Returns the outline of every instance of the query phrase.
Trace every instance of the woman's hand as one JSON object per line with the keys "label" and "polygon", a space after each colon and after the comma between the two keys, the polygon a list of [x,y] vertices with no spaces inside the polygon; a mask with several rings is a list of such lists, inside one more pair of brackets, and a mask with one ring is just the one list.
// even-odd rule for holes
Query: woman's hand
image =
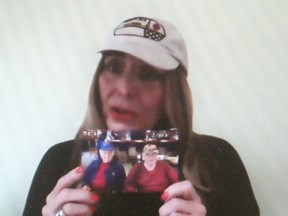
{"label": "woman's hand", "polygon": [[84,170],[83,166],[78,168],[74,169],[64,176],[60,178],[51,193],[47,196],[46,203],[42,210],[42,216],[55,216],[61,209],[66,216],[75,216],[79,215],[84,216],[90,216],[96,210],[95,205],[98,202],[99,198],[97,195],[87,190],[79,188],[71,188],[72,185],[78,184],[83,176]]}
{"label": "woman's hand", "polygon": [[197,193],[196,192],[191,182],[186,180],[186,181],[179,182],[172,185],[168,187],[162,195],[161,197],[165,202],[163,206],[159,209],[159,215],[162,216],[179,216],[183,215],[202,216],[206,215],[206,210],[205,206],[201,203],[201,199]]}

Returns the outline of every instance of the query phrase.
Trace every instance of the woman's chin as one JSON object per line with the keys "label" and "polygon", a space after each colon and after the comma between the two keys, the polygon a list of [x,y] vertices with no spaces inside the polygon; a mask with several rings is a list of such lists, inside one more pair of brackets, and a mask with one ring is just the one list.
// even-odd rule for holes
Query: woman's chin
{"label": "woman's chin", "polygon": [[107,121],[107,128],[110,130],[137,130],[148,129],[152,129],[153,127],[153,125],[150,125],[152,121],[148,123],[147,122],[135,121],[123,121],[115,120],[112,118],[108,118]]}
{"label": "woman's chin", "polygon": [[111,130],[136,130],[140,128],[138,127],[136,126],[138,125],[132,125],[127,122],[126,124],[126,122],[122,122],[108,121],[107,124],[108,129]]}

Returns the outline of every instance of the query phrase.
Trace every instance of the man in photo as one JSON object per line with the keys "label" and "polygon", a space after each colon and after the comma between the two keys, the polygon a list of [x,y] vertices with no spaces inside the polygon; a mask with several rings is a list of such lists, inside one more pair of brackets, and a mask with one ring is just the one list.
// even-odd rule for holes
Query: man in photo
{"label": "man in photo", "polygon": [[90,163],[85,172],[82,182],[83,187],[89,190],[102,192],[105,191],[115,192],[119,192],[123,191],[124,182],[126,175],[124,168],[122,164],[119,160],[115,154],[114,144],[108,141],[98,140],[97,145],[99,149],[99,154],[98,158]]}
{"label": "man in photo", "polygon": [[178,181],[178,177],[176,172],[173,167],[172,167],[166,162],[158,159],[158,155],[159,151],[156,145],[150,144],[146,144],[143,149],[142,156],[143,161],[134,165],[129,172],[125,181],[124,188],[125,186],[125,191],[130,192],[162,192],[170,185]]}

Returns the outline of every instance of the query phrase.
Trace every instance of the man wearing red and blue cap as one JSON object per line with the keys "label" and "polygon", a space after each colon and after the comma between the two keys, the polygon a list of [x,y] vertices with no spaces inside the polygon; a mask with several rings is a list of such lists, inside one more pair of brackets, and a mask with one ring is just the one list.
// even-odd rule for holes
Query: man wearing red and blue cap
{"label": "man wearing red and blue cap", "polygon": [[113,143],[108,141],[102,140],[97,140],[97,146],[99,150],[99,158],[90,163],[86,170],[82,181],[82,185],[86,188],[93,191],[100,191],[119,192],[123,191],[124,183],[126,175],[124,168],[120,161],[115,157],[115,151]]}

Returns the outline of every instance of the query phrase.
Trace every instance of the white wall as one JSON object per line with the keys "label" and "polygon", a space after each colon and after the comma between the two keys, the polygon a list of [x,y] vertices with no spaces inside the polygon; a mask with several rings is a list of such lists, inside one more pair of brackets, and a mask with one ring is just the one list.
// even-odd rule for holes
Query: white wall
{"label": "white wall", "polygon": [[263,215],[287,215],[288,179],[288,137],[287,133],[288,125],[287,109],[288,105],[288,24],[288,2],[283,0],[193,0],[189,1],[157,0],[136,1],[132,0],[113,1],[79,0],[0,0],[0,147],[1,189],[0,193],[1,215],[21,215],[27,193],[34,173],[39,161],[47,149],[53,144],[72,138],[79,126],[85,113],[88,89],[97,61],[97,49],[107,31],[124,19],[140,15],[167,19],[178,25],[186,40],[190,56],[190,73],[189,78],[193,91],[195,127],[198,132],[219,136],[231,142],[238,151],[245,164]]}

